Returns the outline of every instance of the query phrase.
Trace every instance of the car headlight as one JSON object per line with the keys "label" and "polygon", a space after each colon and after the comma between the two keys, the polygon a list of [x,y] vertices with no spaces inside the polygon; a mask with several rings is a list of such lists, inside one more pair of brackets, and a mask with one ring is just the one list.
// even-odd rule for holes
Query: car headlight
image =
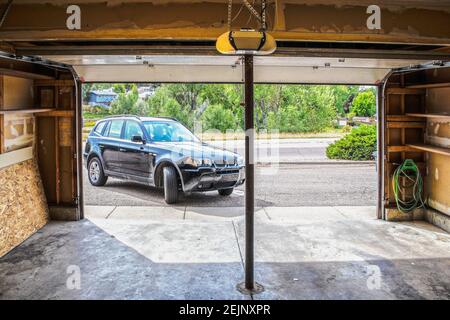
{"label": "car headlight", "polygon": [[240,165],[244,165],[244,158],[240,156],[238,156],[236,160],[237,164]]}
{"label": "car headlight", "polygon": [[208,166],[212,166],[212,160],[208,158],[197,158],[187,157],[184,161],[185,164],[188,165],[195,167]]}

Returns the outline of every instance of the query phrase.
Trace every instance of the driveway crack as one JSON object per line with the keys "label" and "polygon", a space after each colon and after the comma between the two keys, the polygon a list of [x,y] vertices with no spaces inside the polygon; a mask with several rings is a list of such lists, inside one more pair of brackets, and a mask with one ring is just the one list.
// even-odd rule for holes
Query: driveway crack
{"label": "driveway crack", "polygon": [[108,219],[111,215],[117,208],[119,206],[115,206],[111,211],[106,217],[105,219]]}

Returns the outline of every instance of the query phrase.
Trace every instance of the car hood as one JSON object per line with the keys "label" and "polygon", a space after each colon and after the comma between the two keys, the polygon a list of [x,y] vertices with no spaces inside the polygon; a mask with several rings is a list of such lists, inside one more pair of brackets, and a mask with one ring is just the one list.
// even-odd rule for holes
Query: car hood
{"label": "car hood", "polygon": [[155,147],[166,150],[179,158],[191,157],[197,159],[210,159],[216,164],[235,164],[238,162],[239,154],[220,148],[205,143],[187,142],[158,142],[154,143]]}

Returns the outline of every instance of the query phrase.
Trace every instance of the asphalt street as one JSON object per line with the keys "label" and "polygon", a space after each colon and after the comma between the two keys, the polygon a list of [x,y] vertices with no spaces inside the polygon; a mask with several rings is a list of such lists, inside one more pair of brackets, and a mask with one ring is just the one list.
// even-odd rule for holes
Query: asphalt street
{"label": "asphalt street", "polygon": [[[376,193],[376,168],[374,164],[280,164],[278,168],[272,168],[266,165],[257,167],[255,181],[256,206],[362,206],[375,205]],[[84,169],[84,192],[86,205],[141,206],[160,206],[165,204],[162,190],[150,187],[139,183],[114,179],[109,179],[104,187],[94,187],[89,184],[85,167]],[[213,206],[226,207],[244,206],[244,186],[239,186],[231,196],[227,197],[219,196],[217,192],[195,193],[181,196],[176,206],[202,206],[209,207]]]}
{"label": "asphalt street", "polygon": [[[259,139],[255,140],[255,155],[258,162],[266,163],[269,162],[293,163],[302,162],[315,162],[328,161],[325,150],[328,145],[339,139],[337,138],[296,138],[294,139]],[[228,141],[218,140],[216,141],[207,141],[209,144],[232,151],[244,156],[245,152],[245,140],[230,140]]]}

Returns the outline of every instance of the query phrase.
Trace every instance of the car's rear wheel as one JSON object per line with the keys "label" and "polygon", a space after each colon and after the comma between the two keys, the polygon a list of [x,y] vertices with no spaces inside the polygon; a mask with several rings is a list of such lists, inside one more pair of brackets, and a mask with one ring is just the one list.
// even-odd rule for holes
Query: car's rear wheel
{"label": "car's rear wheel", "polygon": [[177,173],[174,167],[170,166],[168,166],[163,168],[164,186],[164,192],[165,202],[168,204],[172,204],[177,202],[178,196],[178,180]]}
{"label": "car's rear wheel", "polygon": [[106,183],[108,178],[104,173],[102,165],[100,161],[97,157],[95,157],[90,160],[88,167],[88,177],[91,184],[95,186],[102,186]]}
{"label": "car's rear wheel", "polygon": [[232,194],[234,190],[234,188],[229,188],[225,189],[219,189],[218,192],[221,196],[228,196]]}

